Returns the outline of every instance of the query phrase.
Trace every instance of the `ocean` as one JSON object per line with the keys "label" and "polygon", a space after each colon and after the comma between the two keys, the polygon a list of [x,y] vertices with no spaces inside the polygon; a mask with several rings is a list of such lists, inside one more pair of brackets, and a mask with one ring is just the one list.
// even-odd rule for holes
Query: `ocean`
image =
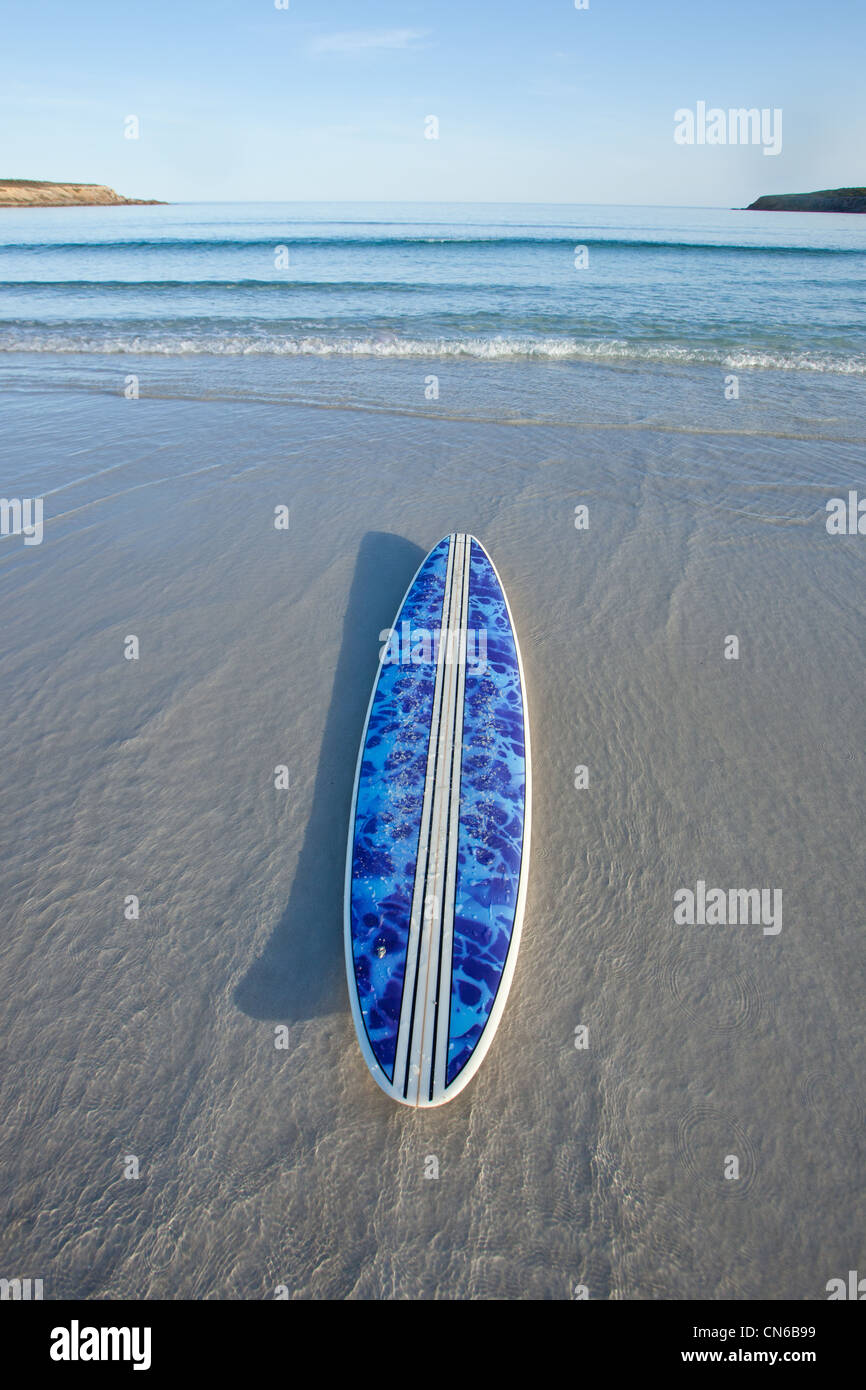
{"label": "ocean", "polygon": [[[861,218],[717,210],[549,206],[228,204],[0,211],[0,496],[44,501],[42,543],[0,535],[2,762],[0,1176],[0,1275],[43,1279],[46,1297],[290,1298],[825,1299],[827,1282],[863,1265],[863,954],[864,534],[828,532],[828,501],[866,497],[866,225]],[[354,765],[383,630],[423,554],[455,528],[480,536],[508,591],[526,667],[533,749],[533,857],[521,952],[504,1020],[478,1076],[450,1106],[418,1113],[393,1105],[369,1078],[354,1037],[341,954],[343,861]],[[675,919],[675,895],[698,888],[781,893],[781,927]]]}
{"label": "ocean", "polygon": [[262,204],[6,211],[0,229],[0,258],[4,289],[0,349],[10,351],[163,355],[296,356],[501,361],[517,360],[709,364],[736,369],[759,367],[866,375],[866,308],[863,234],[856,217],[825,216],[761,214],[738,211],[551,206],[303,205]]}

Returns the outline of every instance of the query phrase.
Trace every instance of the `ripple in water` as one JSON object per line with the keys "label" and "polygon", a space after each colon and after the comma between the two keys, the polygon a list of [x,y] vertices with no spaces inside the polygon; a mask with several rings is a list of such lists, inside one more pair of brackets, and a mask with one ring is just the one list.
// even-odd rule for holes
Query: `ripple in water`
{"label": "ripple in water", "polygon": [[[749,1136],[738,1122],[709,1106],[701,1105],[690,1109],[677,1123],[677,1157],[687,1171],[705,1191],[734,1199],[743,1199],[755,1184],[757,1173],[757,1154]],[[735,1155],[739,1161],[739,1179],[726,1179],[724,1175],[725,1161],[728,1155]]]}

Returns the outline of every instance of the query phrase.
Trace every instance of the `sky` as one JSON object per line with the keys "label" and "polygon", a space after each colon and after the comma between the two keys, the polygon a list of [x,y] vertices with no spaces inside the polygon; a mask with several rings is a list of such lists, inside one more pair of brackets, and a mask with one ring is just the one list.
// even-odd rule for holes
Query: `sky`
{"label": "sky", "polygon": [[[4,81],[0,95],[0,176],[105,183],[128,196],[180,201],[276,200],[561,202],[740,207],[762,194],[866,183],[866,99],[862,73],[866,41],[866,0],[590,0],[584,10],[567,0],[287,0],[208,0],[3,0]],[[761,145],[675,143],[675,111],[697,111],[699,101],[724,111],[744,107],[781,111],[781,153],[766,156]],[[138,139],[125,138],[129,116],[138,118]],[[438,139],[425,138],[431,115],[438,120]]]}

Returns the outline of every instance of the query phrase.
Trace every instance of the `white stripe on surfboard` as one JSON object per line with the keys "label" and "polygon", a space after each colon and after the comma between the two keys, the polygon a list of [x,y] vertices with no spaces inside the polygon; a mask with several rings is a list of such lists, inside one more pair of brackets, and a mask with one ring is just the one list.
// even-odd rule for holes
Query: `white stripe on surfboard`
{"label": "white stripe on surfboard", "polygon": [[[418,963],[424,903],[424,896],[435,784],[435,772],[438,753],[438,736],[443,691],[446,675],[443,647],[441,643],[437,655],[437,668],[419,836],[412,900],[400,1021],[398,1029],[393,1076],[393,1088],[402,1095],[406,1085],[406,1069],[412,1019],[416,1000]],[[443,629],[449,623],[454,573],[454,535],[449,536],[449,548],[444,589],[441,622]]]}
{"label": "white stripe on surfboard", "polygon": [[461,785],[465,697],[471,545],[471,539],[466,537],[462,602],[459,620],[460,642],[454,752],[451,776],[450,817],[448,833],[448,852],[445,870],[440,958],[435,994],[435,1006],[431,1043],[433,1082],[431,1094],[428,1066],[422,1080],[423,1092],[432,1104],[446,1089],[454,923],[461,798]]}
{"label": "white stripe on surfboard", "polygon": [[468,546],[466,534],[457,534],[454,543],[454,579],[448,624],[441,640],[447,671],[441,708],[431,830],[424,898],[423,928],[419,945],[418,982],[408,1054],[408,1098],[417,1105],[430,1103],[430,1072],[433,1061],[433,1049],[440,989],[440,947],[446,919],[445,906],[448,862],[455,847],[451,845],[450,834],[455,797],[459,800],[459,770],[461,761],[463,645],[462,619],[465,603]]}
{"label": "white stripe on surfboard", "polygon": [[450,657],[455,616],[459,609],[462,584],[461,537],[455,534],[451,539],[452,582],[439,642],[438,657],[442,674],[442,692],[435,741],[436,756],[432,779],[432,798],[429,831],[422,880],[417,883],[418,903],[417,908],[422,928],[418,935],[415,978],[407,1027],[407,1048],[403,1087],[404,1098],[416,1106],[419,1102],[423,1021],[428,998],[430,965],[434,949],[437,961],[442,902],[437,873],[443,836],[443,782],[451,761],[453,724],[455,666]]}

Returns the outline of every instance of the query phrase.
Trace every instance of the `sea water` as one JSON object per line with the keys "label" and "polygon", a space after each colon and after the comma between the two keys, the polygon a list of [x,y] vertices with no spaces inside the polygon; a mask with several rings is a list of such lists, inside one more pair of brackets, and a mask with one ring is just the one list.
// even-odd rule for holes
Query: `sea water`
{"label": "sea water", "polygon": [[498,205],[191,204],[165,207],[4,210],[0,225],[0,270],[3,286],[0,350],[38,352],[388,357],[709,363],[732,368],[776,368],[866,374],[865,236],[857,216],[766,214],[734,210]]}
{"label": "sea water", "polygon": [[[40,540],[8,528],[1,538],[0,991],[5,1054],[0,1080],[0,1276],[43,1280],[44,1297],[826,1298],[827,1283],[862,1265],[864,1084],[863,993],[864,534],[828,531],[828,503],[866,497],[866,222],[856,217],[633,208],[195,205],[0,211],[1,496],[40,508]],[[524,932],[511,995],[491,1051],[467,1091],[440,1110],[415,1113],[389,1102],[368,1075],[354,1036],[341,956],[344,852],[355,759],[384,630],[424,552],[455,528],[480,536],[508,591],[526,670],[533,750],[533,851]],[[729,900],[767,889],[785,899],[778,933],[726,913],[678,913],[683,892],[703,883]]]}

